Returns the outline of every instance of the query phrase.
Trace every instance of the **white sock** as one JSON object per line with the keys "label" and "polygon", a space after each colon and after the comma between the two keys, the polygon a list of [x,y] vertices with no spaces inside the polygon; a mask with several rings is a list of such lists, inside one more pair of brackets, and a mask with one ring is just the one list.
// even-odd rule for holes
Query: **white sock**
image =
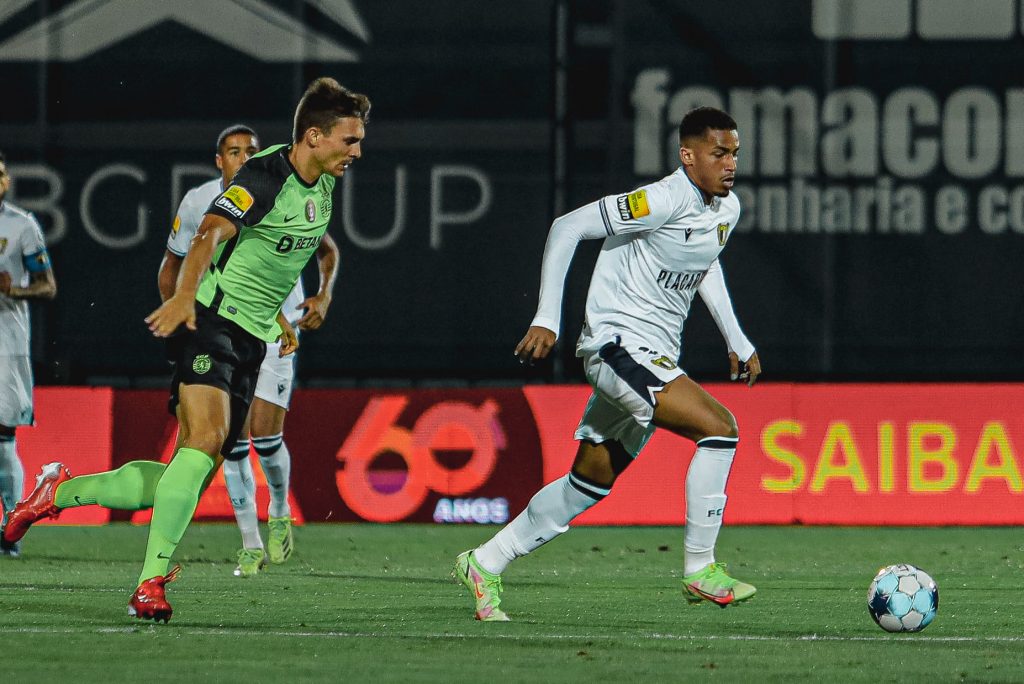
{"label": "white sock", "polygon": [[290,517],[290,510],[288,499],[291,458],[286,445],[283,440],[283,434],[279,434],[266,437],[258,437],[253,439],[254,446],[260,457],[260,461],[270,490],[270,503],[267,515],[272,518]]}
{"label": "white sock", "polygon": [[726,500],[725,490],[738,439],[723,437],[709,437],[699,441],[688,471],[686,481],[686,524],[684,540],[684,574],[688,575],[698,571],[715,561],[714,552],[716,541],[721,527]]}
{"label": "white sock", "polygon": [[526,509],[492,538],[475,550],[474,557],[481,567],[494,574],[500,574],[514,558],[524,556],[567,530],[570,521],[605,497],[610,490],[590,482],[571,473],[548,484],[534,495]]}
{"label": "white sock", "polygon": [[255,494],[256,489],[254,475],[249,457],[249,440],[238,440],[232,451],[233,460],[224,460],[223,471],[226,485],[239,529],[242,537],[243,547],[249,549],[264,548],[259,531]]}
{"label": "white sock", "polygon": [[16,443],[14,438],[0,437],[0,494],[3,504],[0,508],[0,514],[12,509],[15,505],[23,497],[24,471],[16,450]]}

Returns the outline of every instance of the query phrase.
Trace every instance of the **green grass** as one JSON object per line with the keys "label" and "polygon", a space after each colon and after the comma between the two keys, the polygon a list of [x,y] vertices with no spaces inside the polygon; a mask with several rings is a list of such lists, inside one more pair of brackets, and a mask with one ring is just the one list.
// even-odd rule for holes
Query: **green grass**
{"label": "green grass", "polygon": [[[750,603],[722,610],[707,603],[690,607],[681,596],[681,530],[672,528],[577,528],[506,571],[504,605],[514,622],[502,624],[475,622],[468,592],[448,579],[455,554],[484,540],[495,528],[394,525],[310,525],[296,530],[297,556],[257,578],[242,581],[231,575],[238,534],[232,525],[193,525],[179,549],[183,575],[168,591],[176,613],[168,626],[137,622],[126,617],[126,603],[139,571],[147,530],[123,524],[92,528],[40,527],[28,534],[22,560],[0,559],[0,679],[4,681],[234,681],[482,681],[797,681],[1021,681],[1024,677],[1024,542],[1017,528],[725,528],[718,551],[736,576],[755,584],[760,592]],[[941,590],[940,614],[927,630],[917,635],[890,635],[877,628],[865,610],[866,588],[878,566],[897,562],[920,564],[936,578]]]}

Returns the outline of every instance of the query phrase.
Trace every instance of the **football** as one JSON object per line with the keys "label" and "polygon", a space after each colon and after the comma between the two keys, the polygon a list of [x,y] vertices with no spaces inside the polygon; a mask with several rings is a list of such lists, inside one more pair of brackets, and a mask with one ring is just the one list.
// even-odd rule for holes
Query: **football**
{"label": "football", "polygon": [[867,602],[870,615],[881,628],[889,632],[917,632],[922,630],[933,621],[938,610],[938,588],[934,580],[925,572],[909,564],[898,564],[881,568],[872,581],[868,590]]}

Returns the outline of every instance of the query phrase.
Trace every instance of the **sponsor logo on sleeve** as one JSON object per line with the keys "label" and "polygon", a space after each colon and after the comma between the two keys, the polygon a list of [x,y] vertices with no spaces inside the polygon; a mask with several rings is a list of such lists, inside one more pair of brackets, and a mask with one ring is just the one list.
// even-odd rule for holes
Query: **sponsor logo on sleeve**
{"label": "sponsor logo on sleeve", "polygon": [[0,255],[2,255],[6,250],[8,243],[8,238],[0,238]]}
{"label": "sponsor logo on sleeve", "polygon": [[180,216],[176,215],[172,224],[172,234],[176,235],[180,229],[181,223]]}
{"label": "sponsor logo on sleeve", "polygon": [[722,223],[717,226],[717,230],[718,240],[720,246],[724,246],[727,240],[729,228],[729,223]]}
{"label": "sponsor logo on sleeve", "polygon": [[631,219],[637,219],[649,215],[650,211],[645,190],[638,190],[638,191],[618,197],[616,201],[620,217],[623,221],[627,221]]}
{"label": "sponsor logo on sleeve", "polygon": [[242,218],[252,206],[254,202],[253,198],[249,192],[244,188],[240,186],[231,186],[214,202],[215,206],[223,209],[237,218]]}
{"label": "sponsor logo on sleeve", "polygon": [[677,364],[672,361],[669,357],[663,355],[651,360],[651,363],[664,369],[669,371],[677,369]]}

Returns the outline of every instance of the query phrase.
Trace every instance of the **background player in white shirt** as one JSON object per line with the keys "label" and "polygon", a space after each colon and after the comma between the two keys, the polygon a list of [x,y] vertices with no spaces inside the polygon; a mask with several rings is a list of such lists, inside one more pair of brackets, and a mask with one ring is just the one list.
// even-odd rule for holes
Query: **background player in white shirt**
{"label": "background player in white shirt", "polygon": [[571,520],[607,496],[617,477],[637,456],[658,426],[692,440],[698,444],[687,473],[684,588],[690,602],[709,601],[724,606],[753,597],[756,589],[727,575],[724,563],[715,563],[714,550],[726,501],[725,488],[739,436],[734,416],[678,368],[683,328],[694,294],[699,291],[727,342],[732,380],[743,378],[752,386],[761,371],[759,357],[737,323],[718,258],[735,228],[740,214],[739,200],[732,194],[739,143],[736,122],[724,111],[704,107],[689,112],[679,128],[681,168],[661,180],[624,195],[606,197],[558,218],[552,225],[544,253],[538,313],[515,352],[523,363],[547,357],[558,336],[564,280],[579,240],[604,238],[604,245],[596,263],[587,300],[585,325],[576,347],[594,391],[575,435],[580,444],[570,473],[540,489],[520,515],[479,548],[459,555],[453,573],[474,595],[478,620],[503,621],[509,618],[500,608],[501,572],[516,558],[525,555],[567,530]]}
{"label": "background player in white shirt", "polygon": [[[283,438],[283,428],[293,386],[296,354],[279,357],[280,341],[267,345],[266,357],[260,369],[255,395],[246,425],[230,454],[225,454],[223,469],[226,484],[242,537],[243,547],[238,554],[237,576],[252,576],[265,566],[268,550],[270,562],[283,563],[291,555],[294,545],[288,499],[291,457]],[[166,301],[174,294],[179,272],[192,240],[211,202],[221,194],[244,163],[260,149],[257,135],[251,128],[238,124],[227,128],[218,136],[215,162],[222,176],[189,190],[181,201],[159,270],[158,283],[162,300]],[[284,315],[296,330],[314,330],[320,327],[330,306],[338,265],[338,249],[326,233],[316,252],[320,274],[320,288],[316,295],[306,299],[300,277],[282,307]],[[249,457],[249,438],[250,434],[268,483],[270,498],[268,513],[268,542],[266,551],[259,531],[255,497],[255,481]]]}
{"label": "background player in white shirt", "polygon": [[[16,427],[33,423],[32,389],[33,385],[29,345],[30,333],[28,300],[54,299],[56,292],[56,283],[40,226],[32,215],[4,200],[11,183],[4,156],[0,152],[0,502],[3,515],[21,499],[23,491],[23,468],[16,451]],[[0,536],[0,556],[16,557],[20,555],[20,543],[7,543]]]}

